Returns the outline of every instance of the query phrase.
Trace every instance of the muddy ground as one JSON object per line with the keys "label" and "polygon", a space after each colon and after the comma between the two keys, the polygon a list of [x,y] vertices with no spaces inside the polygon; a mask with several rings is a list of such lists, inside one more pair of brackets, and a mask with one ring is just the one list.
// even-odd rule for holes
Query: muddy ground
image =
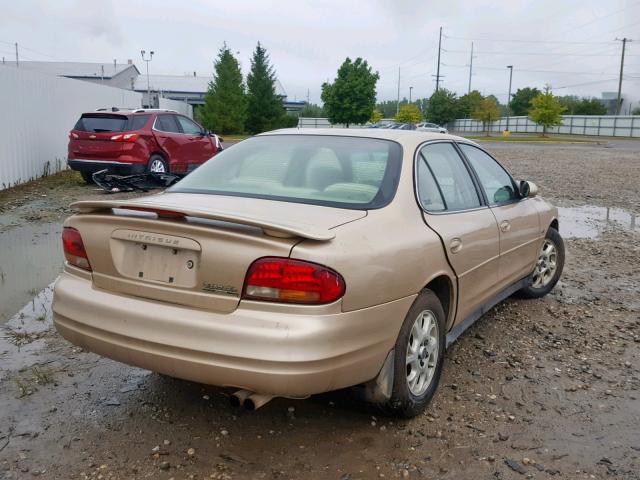
{"label": "muddy ground", "polygon": [[617,145],[519,145],[484,144],[519,177],[536,181],[544,195],[561,206],[561,233],[568,237],[565,275],[552,294],[542,300],[507,300],[470,328],[449,351],[439,391],[425,414],[407,422],[387,418],[351,398],[347,391],[299,401],[276,399],[253,414],[230,407],[226,390],[168,378],[108,360],[80,350],[61,339],[51,327],[49,284],[60,269],[59,230],[70,200],[101,196],[70,173],[0,194],[0,287],[0,379],[0,478],[79,478],[240,479],[497,478],[640,479],[640,142]]}

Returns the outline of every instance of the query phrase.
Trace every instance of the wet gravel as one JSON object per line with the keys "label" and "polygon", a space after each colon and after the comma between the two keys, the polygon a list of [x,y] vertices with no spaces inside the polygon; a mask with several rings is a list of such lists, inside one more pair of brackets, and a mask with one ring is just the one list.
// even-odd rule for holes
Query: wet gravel
{"label": "wet gravel", "polygon": [[[568,238],[565,275],[552,294],[542,300],[508,300],[490,311],[449,349],[440,388],[425,414],[406,422],[388,418],[353,399],[347,390],[300,401],[276,399],[253,414],[230,407],[227,390],[176,380],[104,359],[68,344],[51,329],[50,291],[45,289],[8,321],[0,332],[0,479],[41,478],[279,479],[462,478],[640,479],[640,235],[629,222],[593,215],[573,219],[588,226],[582,238]],[[639,178],[640,142],[636,150],[589,145],[485,145],[518,177],[535,181],[545,196],[565,207],[593,206],[622,208],[629,219],[640,214]],[[15,230],[29,225],[43,227],[61,220],[71,199],[99,195],[71,178],[55,186],[45,181],[23,193],[0,194],[0,245]],[[0,289],[13,282],[12,278],[5,278]],[[43,287],[54,278],[40,278]]]}

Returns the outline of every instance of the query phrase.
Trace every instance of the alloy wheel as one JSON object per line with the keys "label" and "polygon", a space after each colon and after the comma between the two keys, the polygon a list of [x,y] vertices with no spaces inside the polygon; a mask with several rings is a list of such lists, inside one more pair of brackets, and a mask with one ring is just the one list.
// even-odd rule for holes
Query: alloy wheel
{"label": "alloy wheel", "polygon": [[434,314],[429,310],[424,310],[417,317],[413,324],[407,347],[406,362],[406,374],[407,384],[412,394],[416,396],[420,396],[427,390],[434,376],[438,360],[439,340],[438,322]]}

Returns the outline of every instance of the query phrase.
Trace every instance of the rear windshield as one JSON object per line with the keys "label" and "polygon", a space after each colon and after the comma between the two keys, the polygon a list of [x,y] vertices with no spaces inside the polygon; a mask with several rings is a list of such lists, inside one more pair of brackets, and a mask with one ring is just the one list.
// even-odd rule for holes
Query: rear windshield
{"label": "rear windshield", "polygon": [[83,114],[74,127],[74,130],[90,132],[119,132],[137,130],[143,127],[151,115],[139,115],[129,118],[128,116],[113,114]]}
{"label": "rear windshield", "polygon": [[231,147],[217,155],[172,187],[168,191],[241,196],[357,209],[371,209],[383,207],[392,200],[397,186],[401,164],[401,146],[394,142],[377,139],[350,137],[307,135],[272,135],[252,138]]}

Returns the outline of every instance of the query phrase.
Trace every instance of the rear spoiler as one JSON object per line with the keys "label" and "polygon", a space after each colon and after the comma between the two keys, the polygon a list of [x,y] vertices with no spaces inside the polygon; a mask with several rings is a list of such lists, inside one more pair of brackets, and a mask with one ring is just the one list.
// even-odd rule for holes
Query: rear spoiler
{"label": "rear spoiler", "polygon": [[273,222],[268,220],[248,217],[229,212],[191,209],[173,205],[132,200],[105,200],[103,201],[80,201],[72,203],[71,207],[82,213],[95,213],[104,212],[113,208],[155,212],[160,211],[165,211],[191,217],[247,225],[260,228],[267,234],[273,236],[286,237],[295,236],[320,241],[328,241],[335,238],[335,233],[327,229],[320,229],[312,225],[302,224],[289,224],[282,222]]}

